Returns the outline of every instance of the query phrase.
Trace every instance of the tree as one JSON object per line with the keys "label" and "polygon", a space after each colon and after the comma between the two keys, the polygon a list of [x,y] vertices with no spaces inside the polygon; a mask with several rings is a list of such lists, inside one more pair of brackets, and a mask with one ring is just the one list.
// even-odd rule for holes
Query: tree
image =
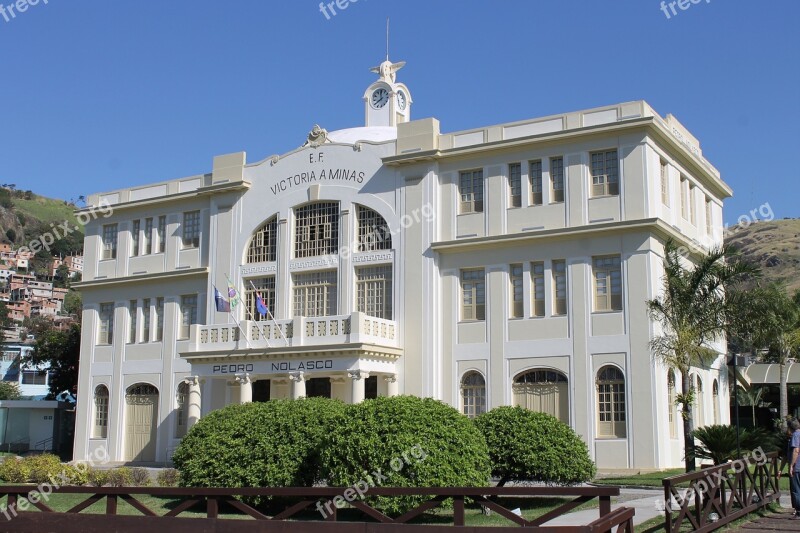
{"label": "tree", "polygon": [[58,266],[55,273],[53,281],[54,287],[63,288],[69,288],[71,280],[69,268],[66,264],[61,264],[63,265]]}
{"label": "tree", "polygon": [[[719,353],[710,347],[724,335],[732,316],[738,312],[738,307],[726,299],[725,288],[758,273],[756,268],[736,260],[732,250],[727,247],[716,248],[696,258],[692,265],[688,258],[684,260],[677,245],[670,239],[664,245],[664,265],[663,294],[647,302],[648,311],[652,319],[660,323],[663,332],[653,338],[650,343],[654,358],[667,367],[681,373],[681,391],[676,400],[681,404],[686,472],[693,471],[695,467],[694,455],[693,422],[691,408],[694,401],[694,391],[691,385],[689,372],[692,367],[703,366],[717,358]],[[691,264],[684,267],[684,262]]]}
{"label": "tree", "polygon": [[32,354],[26,358],[25,363],[36,366],[49,364],[49,368],[52,374],[49,381],[50,385],[50,397],[54,397],[65,390],[73,393],[77,390],[80,349],[81,328],[79,324],[72,324],[69,329],[64,331],[52,329],[46,332],[37,339],[35,348]]}
{"label": "tree", "polygon": [[76,316],[80,321],[82,313],[82,296],[80,292],[74,290],[70,290],[65,297],[63,305],[63,310],[67,315]]}
{"label": "tree", "polygon": [[13,320],[9,316],[9,311],[8,306],[6,302],[0,301],[0,328],[5,328],[9,327],[13,324]]}
{"label": "tree", "polygon": [[751,406],[752,414],[753,426],[756,427],[756,418],[755,411],[756,407],[769,407],[770,403],[762,402],[763,395],[766,390],[766,387],[751,387],[746,389],[740,385],[736,385],[736,392],[739,404],[743,406]]}
{"label": "tree", "polygon": [[0,400],[19,400],[21,397],[21,392],[18,383],[5,381],[0,381]]}

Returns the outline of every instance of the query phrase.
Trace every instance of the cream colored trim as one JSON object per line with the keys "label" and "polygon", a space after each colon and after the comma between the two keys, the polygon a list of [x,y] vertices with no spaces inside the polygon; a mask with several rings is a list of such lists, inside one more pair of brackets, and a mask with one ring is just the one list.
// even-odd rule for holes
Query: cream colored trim
{"label": "cream colored trim", "polygon": [[209,270],[206,266],[201,268],[187,269],[186,270],[121,277],[91,280],[72,284],[73,287],[83,291],[108,287],[131,283],[154,282],[201,276],[208,275]]}
{"label": "cream colored trim", "polygon": [[[201,187],[192,191],[126,202],[111,204],[107,206],[114,210],[124,210],[156,205],[184,200],[225,192],[249,190],[251,184],[245,180],[232,183],[228,182],[215,184],[208,186]],[[90,205],[75,211],[75,215],[96,213],[98,206],[94,205]],[[113,191],[104,193],[98,193],[97,196],[102,196],[115,193],[120,191]]]}
{"label": "cream colored trim", "polygon": [[284,347],[278,346],[270,348],[196,352],[179,352],[180,358],[196,363],[211,363],[218,362],[222,359],[226,362],[233,362],[242,358],[259,361],[266,361],[293,356],[308,357],[317,354],[324,354],[330,356],[344,357],[377,358],[392,361],[399,359],[403,354],[403,349],[362,343],[358,344],[348,343],[336,345]]}

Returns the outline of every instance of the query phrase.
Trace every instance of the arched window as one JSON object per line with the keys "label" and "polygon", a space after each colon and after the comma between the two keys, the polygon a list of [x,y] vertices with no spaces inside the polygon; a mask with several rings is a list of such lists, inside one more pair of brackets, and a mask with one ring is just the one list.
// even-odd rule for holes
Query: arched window
{"label": "arched window", "polygon": [[614,366],[608,365],[600,369],[597,375],[598,434],[599,438],[626,438],[626,414],[625,377],[621,370]]}
{"label": "arched window", "polygon": [[702,379],[698,376],[696,376],[695,399],[693,405],[694,413],[693,411],[694,426],[696,429],[705,425],[704,414],[704,409],[705,405]]}
{"label": "arched window", "polygon": [[107,438],[109,401],[109,392],[107,387],[103,385],[98,385],[95,390],[94,397],[94,420],[92,438]]}
{"label": "arched window", "polygon": [[295,209],[295,241],[294,246],[296,258],[310,257],[338,253],[339,215],[339,204],[335,202],[316,202]]}
{"label": "arched window", "polygon": [[254,234],[250,242],[248,249],[246,263],[275,262],[277,257],[277,215],[262,225]]}
{"label": "arched window", "polygon": [[568,380],[566,376],[559,372],[551,370],[537,369],[520,374],[515,379],[512,387],[514,399],[514,404],[531,410],[552,415],[565,423],[569,423],[568,388]]}
{"label": "arched window", "polygon": [[670,438],[676,438],[676,426],[675,413],[676,409],[675,398],[675,388],[676,386],[675,375],[673,371],[669,369],[667,377],[668,401],[668,417]]}
{"label": "arched window", "polygon": [[485,412],[486,410],[486,386],[484,377],[478,371],[470,371],[463,376],[461,383],[462,411],[468,418],[473,418]]}
{"label": "arched window", "polygon": [[175,438],[181,438],[185,436],[187,432],[187,402],[189,390],[189,385],[185,382],[181,382],[177,388],[176,401],[176,425]]}
{"label": "arched window", "polygon": [[357,208],[357,243],[359,252],[382,250],[387,250],[392,248],[392,240],[390,230],[385,220],[380,214],[373,210],[359,205]]}
{"label": "arched window", "polygon": [[719,413],[719,386],[717,380],[714,380],[712,384],[712,389],[713,411],[713,424],[720,424]]}

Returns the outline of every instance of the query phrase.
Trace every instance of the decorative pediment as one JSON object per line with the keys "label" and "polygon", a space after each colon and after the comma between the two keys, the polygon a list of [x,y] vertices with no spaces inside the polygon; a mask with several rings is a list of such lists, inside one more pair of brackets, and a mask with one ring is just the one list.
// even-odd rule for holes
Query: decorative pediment
{"label": "decorative pediment", "polygon": [[309,133],[306,141],[302,147],[310,146],[314,148],[326,143],[329,142],[328,137],[328,132],[317,124],[315,124],[312,129]]}

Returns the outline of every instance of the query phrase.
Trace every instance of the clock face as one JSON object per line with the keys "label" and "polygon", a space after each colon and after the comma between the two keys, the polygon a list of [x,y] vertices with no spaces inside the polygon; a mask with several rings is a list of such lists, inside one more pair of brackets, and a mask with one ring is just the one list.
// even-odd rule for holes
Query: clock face
{"label": "clock face", "polygon": [[402,91],[398,91],[396,97],[397,95],[397,100],[398,108],[402,111],[406,110],[407,102],[407,98],[404,92]]}
{"label": "clock face", "polygon": [[376,109],[381,109],[388,103],[389,99],[389,91],[385,88],[377,88],[372,94],[370,101],[371,106]]}

